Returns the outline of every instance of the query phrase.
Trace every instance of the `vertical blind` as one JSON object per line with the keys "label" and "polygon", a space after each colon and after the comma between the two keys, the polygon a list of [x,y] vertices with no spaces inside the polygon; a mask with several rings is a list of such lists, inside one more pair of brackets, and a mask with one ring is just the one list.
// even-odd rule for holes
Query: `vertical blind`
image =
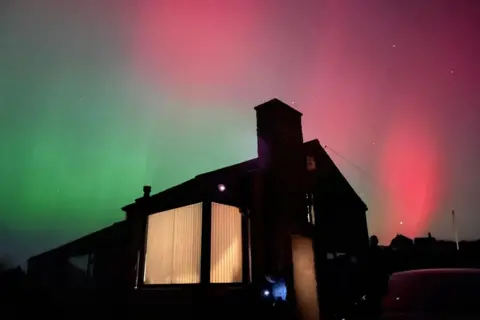
{"label": "vertical blind", "polygon": [[191,284],[200,282],[201,241],[202,223],[202,203],[195,204],[150,215],[147,224],[147,235],[144,282],[147,284]]}
{"label": "vertical blind", "polygon": [[211,232],[211,260],[210,283],[241,283],[243,278],[242,271],[242,215],[237,207],[230,206],[216,203],[212,203]]}

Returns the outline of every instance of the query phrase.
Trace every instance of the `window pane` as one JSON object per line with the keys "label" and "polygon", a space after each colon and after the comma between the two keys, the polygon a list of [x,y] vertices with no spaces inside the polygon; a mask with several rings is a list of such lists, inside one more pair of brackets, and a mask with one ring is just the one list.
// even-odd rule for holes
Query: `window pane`
{"label": "window pane", "polygon": [[200,283],[201,253],[202,210],[202,204],[189,206],[179,209],[175,209],[174,251],[173,258],[172,283],[180,284],[195,283]]}
{"label": "window pane", "polygon": [[210,279],[212,283],[242,283],[242,228],[241,215],[239,209],[235,207],[216,203],[212,203],[211,241],[211,264]]}
{"label": "window pane", "polygon": [[67,260],[69,264],[67,269],[69,274],[68,279],[68,283],[70,286],[75,288],[87,286],[91,276],[89,261],[90,257],[87,253],[87,255],[71,257]]}
{"label": "window pane", "polygon": [[311,196],[311,208],[310,212],[311,218],[311,222],[314,226],[316,222],[316,216],[315,207],[314,203],[315,203],[314,199],[314,195],[312,193]]}
{"label": "window pane", "polygon": [[145,271],[145,278],[144,280],[146,284],[177,284],[200,283],[201,234],[202,204],[197,204],[153,214],[148,217]]}
{"label": "window pane", "polygon": [[145,268],[145,277],[144,282],[147,284],[170,284],[171,280],[173,252],[173,243],[174,219],[175,211],[169,211],[153,214],[148,217]]}

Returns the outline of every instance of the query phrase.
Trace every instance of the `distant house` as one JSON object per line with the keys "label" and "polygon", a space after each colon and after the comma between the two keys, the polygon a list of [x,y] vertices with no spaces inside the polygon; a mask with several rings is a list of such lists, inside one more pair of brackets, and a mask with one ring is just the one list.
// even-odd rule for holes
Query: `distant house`
{"label": "distant house", "polygon": [[392,240],[390,244],[390,248],[393,250],[413,250],[414,246],[414,242],[412,239],[405,236],[401,234],[397,234]]}
{"label": "distant house", "polygon": [[427,250],[431,251],[435,249],[434,248],[436,244],[436,239],[429,233],[428,232],[428,237],[418,237],[414,239],[414,243],[416,250]]}
{"label": "distant house", "polygon": [[[198,286],[211,293],[250,286],[264,279],[284,279],[290,295],[294,296],[303,318],[308,319],[318,318],[318,297],[328,295],[321,281],[328,254],[340,253],[352,256],[355,261],[363,261],[369,244],[366,216],[367,207],[334,164],[318,140],[303,142],[301,113],[279,100],[274,99],[255,107],[257,118],[258,158],[199,175],[181,184],[154,195],[150,195],[150,187],[144,187],[144,196],[122,208],[125,213],[125,220],[94,234],[33,258],[29,259],[29,272],[38,276],[60,267],[59,261],[77,255],[87,255],[85,271],[94,287],[107,277],[103,282],[128,288],[156,290],[167,295],[198,292]],[[59,272],[49,279],[59,285],[64,280]]]}

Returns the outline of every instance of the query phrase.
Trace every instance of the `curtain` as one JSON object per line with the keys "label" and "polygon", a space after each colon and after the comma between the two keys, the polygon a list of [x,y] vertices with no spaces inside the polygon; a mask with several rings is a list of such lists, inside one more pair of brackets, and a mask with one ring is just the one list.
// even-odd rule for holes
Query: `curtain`
{"label": "curtain", "polygon": [[200,269],[201,247],[202,204],[200,203],[149,215],[147,225],[147,238],[145,264],[145,271],[144,282],[147,284],[191,284],[200,282]]}
{"label": "curtain", "polygon": [[201,253],[202,216],[202,204],[185,207],[175,210],[175,220],[174,233],[172,283],[179,284],[187,284],[200,283]]}
{"label": "curtain", "polygon": [[211,264],[210,279],[211,283],[242,283],[242,272],[242,215],[237,207],[230,206],[216,203],[212,203],[211,234]]}

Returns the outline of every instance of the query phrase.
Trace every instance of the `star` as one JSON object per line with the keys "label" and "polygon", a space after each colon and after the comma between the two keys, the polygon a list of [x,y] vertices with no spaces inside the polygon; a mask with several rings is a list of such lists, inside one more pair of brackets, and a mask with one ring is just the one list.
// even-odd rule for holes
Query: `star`
{"label": "star", "polygon": [[453,75],[455,75],[455,70],[451,69],[453,70],[450,70],[450,73]]}
{"label": "star", "polygon": [[394,48],[396,48],[396,45],[394,44],[391,46]]}

